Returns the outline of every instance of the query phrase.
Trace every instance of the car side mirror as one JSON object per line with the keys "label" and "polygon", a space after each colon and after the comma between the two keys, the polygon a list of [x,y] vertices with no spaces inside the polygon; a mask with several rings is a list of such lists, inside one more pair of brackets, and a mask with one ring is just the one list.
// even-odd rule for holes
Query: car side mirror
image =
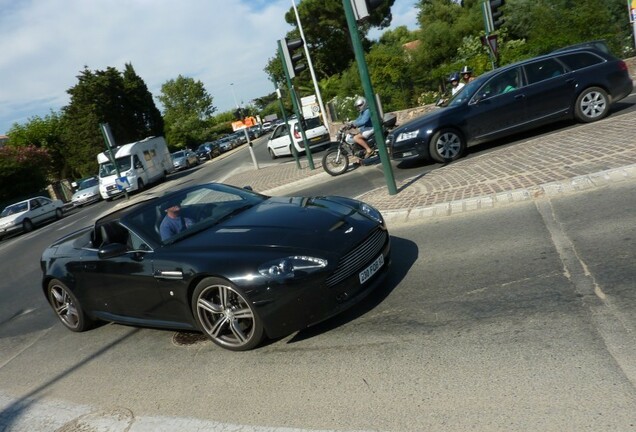
{"label": "car side mirror", "polygon": [[104,245],[99,249],[98,254],[99,259],[106,259],[115,257],[123,255],[127,253],[128,249],[127,245],[119,243],[111,243]]}

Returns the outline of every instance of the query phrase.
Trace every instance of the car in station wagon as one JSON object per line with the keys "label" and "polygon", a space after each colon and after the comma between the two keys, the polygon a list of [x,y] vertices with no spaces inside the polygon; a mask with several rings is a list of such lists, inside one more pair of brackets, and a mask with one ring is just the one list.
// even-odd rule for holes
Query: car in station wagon
{"label": "car in station wagon", "polygon": [[387,147],[393,160],[425,159],[443,163],[455,160],[462,156],[468,147],[565,119],[574,119],[586,123],[600,120],[608,115],[611,105],[629,95],[634,87],[625,62],[604,51],[591,46],[584,46],[562,49],[549,54],[501,67],[478,77],[473,81],[467,84],[441,107],[394,129],[387,137]]}

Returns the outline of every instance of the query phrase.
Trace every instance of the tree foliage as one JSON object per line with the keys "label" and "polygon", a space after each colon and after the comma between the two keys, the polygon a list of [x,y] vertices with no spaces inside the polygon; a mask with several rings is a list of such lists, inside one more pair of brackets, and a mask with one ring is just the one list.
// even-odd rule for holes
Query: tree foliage
{"label": "tree foliage", "polygon": [[182,148],[187,146],[192,148],[195,144],[205,141],[209,134],[209,128],[214,125],[211,123],[212,115],[217,109],[213,106],[213,98],[209,95],[201,81],[179,75],[176,79],[172,79],[164,83],[161,88],[161,95],[157,97],[163,106],[167,142],[174,146]]}
{"label": "tree foliage", "polygon": [[50,157],[51,161],[47,175],[53,179],[60,179],[65,177],[67,173],[71,171],[66,158],[66,144],[62,138],[63,131],[61,114],[52,111],[51,113],[43,118],[36,116],[29,118],[25,124],[14,124],[8,133],[11,145],[17,147],[26,147],[31,145],[40,148],[45,149]]}
{"label": "tree foliage", "polygon": [[63,139],[66,143],[66,156],[68,164],[72,169],[72,175],[83,176],[95,173],[97,166],[96,155],[104,150],[105,144],[100,129],[100,123],[108,123],[110,127],[117,145],[133,142],[149,136],[163,135],[163,121],[144,82],[135,72],[131,64],[127,64],[123,73],[110,66],[105,70],[90,71],[87,66],[78,77],[78,83],[67,91],[71,97],[70,104],[63,109]]}
{"label": "tree foliage", "polygon": [[13,198],[25,196],[42,190],[48,184],[48,176],[51,159],[46,149],[29,144],[30,145],[6,145],[0,148],[0,201],[6,201]]}

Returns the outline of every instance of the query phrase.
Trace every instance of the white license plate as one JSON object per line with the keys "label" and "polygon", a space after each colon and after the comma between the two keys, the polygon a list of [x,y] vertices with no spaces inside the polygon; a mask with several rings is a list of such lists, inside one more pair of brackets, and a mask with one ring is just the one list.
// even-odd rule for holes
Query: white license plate
{"label": "white license plate", "polygon": [[370,278],[383,266],[384,262],[384,258],[381,253],[380,256],[366,268],[359,273],[359,279],[361,284],[363,284]]}

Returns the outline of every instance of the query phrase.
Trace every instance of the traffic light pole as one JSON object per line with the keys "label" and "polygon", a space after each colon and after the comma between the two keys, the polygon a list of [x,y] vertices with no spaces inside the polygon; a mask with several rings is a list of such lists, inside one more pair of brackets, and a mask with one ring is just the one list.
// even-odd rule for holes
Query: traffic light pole
{"label": "traffic light pole", "polygon": [[484,41],[488,51],[491,64],[493,69],[496,69],[497,65],[495,52],[494,53],[489,40],[490,34],[494,31],[494,27],[490,4],[489,0],[482,0],[482,11],[484,19],[485,29],[485,37]]}
{"label": "traffic light pole", "polygon": [[[284,122],[287,126],[287,130],[289,138],[290,138],[290,142],[293,142],[293,135],[290,129],[289,130],[289,125],[284,105],[282,101],[282,95],[280,90],[275,82],[276,92]],[[300,161],[295,146],[291,145],[291,151],[296,163],[297,169],[301,169]]]}
{"label": "traffic light pole", "polygon": [[[304,128],[302,113],[300,110],[295,92],[286,63],[281,41],[278,41],[279,57],[282,62],[283,68],[290,94],[294,111],[298,120],[297,124],[300,131],[305,149],[309,167],[313,171],[315,168],[311,151],[309,147]],[[295,151],[293,135],[291,128],[288,127],[290,135],[292,151]]]}
{"label": "traffic light pole", "polygon": [[389,194],[393,195],[397,194],[397,189],[388,153],[386,147],[383,134],[383,123],[379,116],[379,111],[376,102],[375,95],[369,75],[362,45],[357,28],[355,16],[351,2],[351,0],[342,0],[343,5],[356,60],[362,84],[371,113],[371,118],[374,130],[374,135],[377,145]]}

